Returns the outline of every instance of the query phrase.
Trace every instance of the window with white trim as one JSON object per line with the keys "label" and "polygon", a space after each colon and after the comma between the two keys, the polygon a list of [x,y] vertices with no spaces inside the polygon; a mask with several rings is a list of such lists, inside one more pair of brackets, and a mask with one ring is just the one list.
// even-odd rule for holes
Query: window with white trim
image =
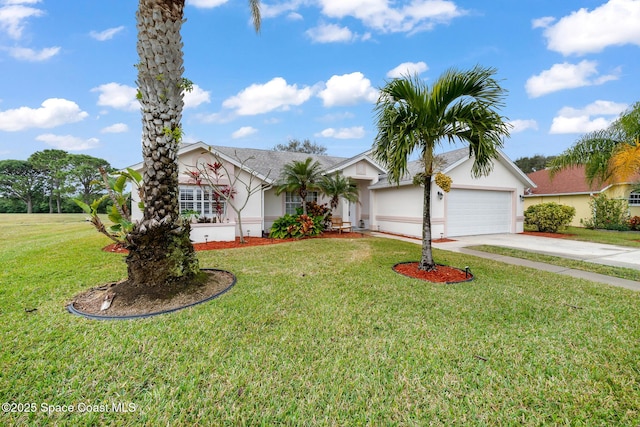
{"label": "window with white trim", "polygon": [[[285,214],[296,215],[296,209],[302,206],[301,199],[299,195],[291,192],[285,192]],[[313,191],[307,193],[306,200],[308,202],[317,202],[318,198],[318,192]]]}
{"label": "window with white trim", "polygon": [[628,202],[630,206],[640,206],[640,191],[632,191],[630,194]]}
{"label": "window with white trim", "polygon": [[226,200],[222,197],[214,193],[212,187],[180,186],[179,191],[179,202],[180,212],[193,211],[197,213],[198,217],[215,218],[217,222],[222,222],[226,217]]}

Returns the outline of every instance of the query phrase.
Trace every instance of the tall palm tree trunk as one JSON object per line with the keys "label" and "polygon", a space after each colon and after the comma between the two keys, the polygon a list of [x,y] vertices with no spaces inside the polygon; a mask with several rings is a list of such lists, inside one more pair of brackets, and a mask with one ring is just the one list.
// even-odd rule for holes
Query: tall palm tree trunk
{"label": "tall palm tree trunk", "polygon": [[178,200],[178,172],[177,155],[181,134],[180,124],[183,106],[183,55],[180,31],[183,20],[184,0],[140,0],[137,15],[138,41],[137,48],[140,60],[138,67],[138,84],[142,113],[142,134],[144,211],[143,218],[136,226],[130,235],[131,249],[127,259],[129,280],[136,285],[160,285],[190,281],[199,271],[198,261],[189,238],[189,224],[180,218]]}
{"label": "tall palm tree trunk", "polygon": [[433,271],[436,267],[432,252],[431,214],[430,212],[431,190],[431,180],[432,176],[431,173],[425,173],[424,178],[423,216],[422,243],[422,253],[419,268],[426,271]]}

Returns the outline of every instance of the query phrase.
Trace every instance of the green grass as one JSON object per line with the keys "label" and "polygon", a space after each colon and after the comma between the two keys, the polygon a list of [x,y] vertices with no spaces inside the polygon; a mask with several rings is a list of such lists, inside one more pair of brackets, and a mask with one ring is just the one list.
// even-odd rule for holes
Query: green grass
{"label": "green grass", "polygon": [[636,281],[640,281],[640,270],[628,268],[605,265],[589,262],[559,257],[522,250],[497,246],[485,245],[469,246],[470,249],[501,255],[524,259],[585,271]]}
{"label": "green grass", "polygon": [[[0,392],[1,402],[36,403],[37,413],[0,413],[0,425],[345,425],[491,425],[638,426],[640,418],[640,293],[449,252],[435,251],[436,261],[455,266],[470,266],[477,280],[457,285],[430,284],[398,275],[390,269],[395,262],[419,259],[420,246],[388,239],[316,239],[278,245],[198,253],[203,267],[224,268],[236,274],[238,281],[232,290],[214,301],[168,315],[133,321],[97,322],[66,313],[64,303],[88,287],[124,277],[123,256],[99,251],[108,242],[78,216],[0,215],[0,333],[2,337]],[[135,404],[135,412],[43,413],[41,405],[116,404]]]}
{"label": "green grass", "polygon": [[640,247],[640,232],[634,231],[622,232],[618,231],[598,230],[594,230],[577,227],[569,227],[563,233],[572,234],[569,238],[574,240],[585,241],[616,245],[634,247]]}

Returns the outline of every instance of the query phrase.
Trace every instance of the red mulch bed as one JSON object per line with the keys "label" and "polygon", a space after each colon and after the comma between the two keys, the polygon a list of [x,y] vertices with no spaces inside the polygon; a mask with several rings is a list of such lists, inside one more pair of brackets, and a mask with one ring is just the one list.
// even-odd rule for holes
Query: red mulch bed
{"label": "red mulch bed", "polygon": [[[268,245],[296,241],[301,239],[274,239],[258,237],[245,237],[246,243],[241,244],[238,236],[235,241],[215,241],[204,243],[194,243],[194,247],[196,251],[227,249]],[[356,232],[347,232],[343,233],[333,232],[325,232],[320,235],[310,238],[357,238],[368,237],[365,234]],[[119,245],[114,243],[103,248],[103,250],[109,252],[127,254],[128,250]]]}
{"label": "red mulch bed", "polygon": [[556,233],[543,232],[531,231],[525,231],[521,233],[518,234],[521,234],[535,236],[541,237],[556,238],[568,238],[574,236],[574,234]]}
{"label": "red mulch bed", "polygon": [[418,269],[419,263],[417,262],[409,262],[395,265],[393,268],[396,272],[404,275],[410,277],[437,283],[457,283],[471,280],[473,276],[469,277],[464,270],[442,265],[438,265],[436,269],[432,271],[426,271]]}

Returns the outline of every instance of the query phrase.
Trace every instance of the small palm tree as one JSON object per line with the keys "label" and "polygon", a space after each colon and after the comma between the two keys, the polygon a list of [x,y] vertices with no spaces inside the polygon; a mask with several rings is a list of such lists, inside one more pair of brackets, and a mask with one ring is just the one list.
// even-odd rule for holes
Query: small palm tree
{"label": "small palm tree", "polygon": [[323,194],[330,198],[330,205],[333,211],[337,208],[341,197],[351,202],[356,203],[359,199],[359,192],[355,181],[350,177],[345,177],[341,174],[337,174],[333,175],[324,175],[320,183],[320,189]]}
{"label": "small palm tree", "polygon": [[280,195],[283,192],[297,193],[300,197],[304,214],[307,215],[306,198],[309,192],[319,190],[319,183],[322,178],[322,167],[318,161],[315,161],[310,157],[303,161],[295,161],[284,166],[275,190],[276,195]]}
{"label": "small palm tree", "polygon": [[597,178],[604,182],[611,178],[615,182],[623,182],[636,173],[640,171],[640,101],[623,114],[607,128],[589,133],[580,138],[574,145],[566,150],[549,164],[552,175],[563,169],[584,164],[587,181],[591,183]]}
{"label": "small palm tree", "polygon": [[470,153],[474,158],[472,172],[474,176],[488,174],[493,167],[492,159],[498,156],[498,149],[503,145],[502,138],[509,135],[506,119],[498,114],[497,109],[503,105],[505,91],[494,78],[495,69],[477,66],[468,71],[448,70],[430,87],[416,76],[408,76],[392,80],[383,87],[376,105],[378,133],[374,141],[373,156],[387,168],[389,181],[398,184],[407,172],[408,157],[418,150],[425,170],[420,175],[421,184],[424,188],[423,211],[422,256],[418,268],[428,271],[436,269],[432,254],[431,237],[431,218],[430,209],[431,179],[434,174],[435,146],[445,141],[451,143],[459,141],[468,144]]}

